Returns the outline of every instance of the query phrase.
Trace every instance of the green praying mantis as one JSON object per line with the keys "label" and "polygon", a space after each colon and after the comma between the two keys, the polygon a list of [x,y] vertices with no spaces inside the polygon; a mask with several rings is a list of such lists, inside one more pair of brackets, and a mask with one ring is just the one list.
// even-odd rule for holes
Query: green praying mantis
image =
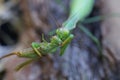
{"label": "green praying mantis", "polygon": [[40,58],[44,55],[48,54],[49,53],[54,53],[59,47],[60,49],[60,55],[61,57],[64,53],[67,47],[70,43],[74,37],[74,36],[71,32],[76,26],[77,22],[79,21],[83,21],[90,13],[92,9],[94,4],[94,0],[71,0],[70,13],[69,17],[62,25],[62,27],[56,30],[56,35],[55,35],[50,38],[50,42],[48,42],[44,40],[44,41],[40,43],[34,42],[31,44],[31,48],[30,48],[16,52],[14,52],[10,54],[4,56],[0,58],[0,59],[13,55],[17,55],[19,57],[26,58],[30,59],[29,60],[17,66],[19,67],[16,67],[16,70],[19,70],[26,65],[30,63],[35,59],[39,59]]}

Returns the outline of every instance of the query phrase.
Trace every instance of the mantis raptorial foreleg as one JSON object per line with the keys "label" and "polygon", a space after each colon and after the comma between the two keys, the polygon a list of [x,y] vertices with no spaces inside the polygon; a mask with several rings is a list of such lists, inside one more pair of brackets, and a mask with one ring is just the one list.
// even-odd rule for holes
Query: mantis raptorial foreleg
{"label": "mantis raptorial foreleg", "polygon": [[33,42],[31,45],[33,49],[37,54],[37,55],[41,57],[43,55],[39,52],[41,51],[38,51],[39,46],[40,48],[40,44],[36,42]]}
{"label": "mantis raptorial foreleg", "polygon": [[60,52],[61,57],[64,53],[67,47],[73,38],[75,36],[72,34],[70,34],[69,37],[66,38],[66,39],[62,44],[60,48],[61,49]]}

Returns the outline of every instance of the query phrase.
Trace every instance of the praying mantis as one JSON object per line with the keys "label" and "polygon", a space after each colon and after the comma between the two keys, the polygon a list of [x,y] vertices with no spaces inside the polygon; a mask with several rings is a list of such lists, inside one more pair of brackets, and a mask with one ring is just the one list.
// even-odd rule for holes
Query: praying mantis
{"label": "praying mantis", "polygon": [[30,63],[35,59],[39,59],[40,58],[44,55],[51,53],[54,53],[59,47],[60,49],[60,55],[61,57],[64,53],[67,47],[70,43],[74,37],[74,36],[71,32],[76,26],[77,22],[80,21],[84,20],[90,13],[92,9],[94,4],[94,0],[71,0],[70,13],[69,17],[62,25],[62,27],[56,30],[56,35],[55,35],[50,38],[50,42],[47,42],[45,39],[44,41],[40,43],[34,42],[31,44],[31,48],[30,48],[16,52],[11,53],[0,58],[0,59],[13,55],[17,55],[19,57],[24,58],[28,58],[29,60],[25,62],[24,62],[16,67],[16,70],[19,70],[26,65]]}

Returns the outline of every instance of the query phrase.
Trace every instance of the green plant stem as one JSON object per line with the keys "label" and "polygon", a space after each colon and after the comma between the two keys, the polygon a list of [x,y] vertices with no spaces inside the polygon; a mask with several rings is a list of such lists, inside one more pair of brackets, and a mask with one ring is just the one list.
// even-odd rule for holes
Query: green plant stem
{"label": "green plant stem", "polygon": [[83,21],[81,22],[84,23],[91,23],[100,21],[106,19],[113,17],[120,17],[120,14],[118,14],[112,13],[114,14],[110,13],[112,14],[102,15],[97,16],[90,18],[86,19]]}
{"label": "green plant stem", "polygon": [[81,31],[83,31],[86,35],[90,37],[97,46],[100,54],[102,54],[102,47],[99,40],[87,29],[82,25],[79,26],[79,27]]}

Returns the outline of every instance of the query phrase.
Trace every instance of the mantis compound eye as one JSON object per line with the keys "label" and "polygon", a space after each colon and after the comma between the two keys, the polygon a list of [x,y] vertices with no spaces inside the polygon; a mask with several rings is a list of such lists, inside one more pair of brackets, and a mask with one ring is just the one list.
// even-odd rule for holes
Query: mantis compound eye
{"label": "mantis compound eye", "polygon": [[57,29],[56,33],[59,38],[64,41],[70,34],[70,31],[64,28],[59,28],[61,29]]}

